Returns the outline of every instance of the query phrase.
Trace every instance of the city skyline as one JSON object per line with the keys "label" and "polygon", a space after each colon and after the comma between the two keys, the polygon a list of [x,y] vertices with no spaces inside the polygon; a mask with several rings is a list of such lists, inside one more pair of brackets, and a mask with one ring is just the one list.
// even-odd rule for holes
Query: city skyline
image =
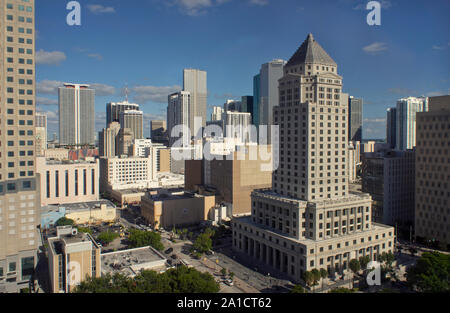
{"label": "city skyline", "polygon": [[[382,26],[370,27],[365,22],[367,11],[361,9],[363,1],[342,0],[331,2],[326,6],[300,1],[265,1],[265,5],[252,5],[250,0],[239,2],[231,0],[219,5],[215,1],[208,7],[193,6],[182,12],[183,6],[169,7],[158,1],[144,2],[140,11],[116,1],[99,1],[98,6],[106,10],[92,9],[86,1],[82,1],[82,26],[70,27],[64,23],[67,12],[63,6],[57,7],[45,1],[37,3],[37,31],[37,60],[38,72],[37,83],[38,111],[49,112],[49,134],[55,132],[56,84],[67,80],[67,73],[71,73],[71,80],[89,83],[96,89],[96,132],[103,127],[105,118],[104,106],[107,102],[122,101],[125,97],[124,88],[128,86],[131,101],[142,105],[146,137],[150,119],[164,119],[168,94],[182,90],[182,79],[179,73],[185,68],[197,68],[208,72],[208,117],[213,106],[220,105],[227,99],[240,99],[242,95],[253,95],[253,77],[262,65],[276,58],[287,59],[291,50],[301,42],[307,33],[312,32],[321,38],[325,49],[335,56],[338,63],[345,64],[344,92],[364,100],[364,138],[384,138],[386,109],[393,106],[399,98],[406,96],[429,96],[448,93],[449,74],[441,68],[448,68],[449,60],[448,31],[449,21],[444,17],[448,2],[437,1],[426,8],[424,3],[386,1],[382,11]],[[180,28],[187,23],[199,36],[184,36]],[[112,25],[117,18],[129,20],[122,30]],[[221,27],[229,18],[238,19],[238,26]],[[109,34],[114,34],[114,49],[107,44]],[[350,39],[341,39],[339,33],[351,33]],[[142,29],[149,29],[149,34],[142,41]],[[421,40],[411,39],[409,33],[419,34]],[[414,25],[404,26],[404,20],[415,20]],[[320,25],[313,18],[320,13],[322,17]],[[184,46],[182,54],[179,49],[172,50],[175,41],[177,47]],[[175,25],[168,25],[164,20],[173,20]],[[297,8],[286,13],[285,7]],[[281,40],[287,35],[295,40]],[[49,14],[62,18],[45,18]],[[139,51],[149,52],[144,58]],[[236,35],[236,27],[244,30]],[[101,33],[105,41],[96,39]],[[433,15],[432,21],[423,16]],[[86,66],[93,70],[86,74]],[[211,30],[205,30],[205,25],[210,25]],[[274,23],[263,24],[268,19]],[[278,19],[284,14],[283,23]],[[277,35],[283,29],[284,36]],[[269,40],[275,44],[267,46]],[[86,64],[80,68],[75,64]],[[152,45],[156,40],[158,47]],[[442,31],[434,32],[437,27]]]}

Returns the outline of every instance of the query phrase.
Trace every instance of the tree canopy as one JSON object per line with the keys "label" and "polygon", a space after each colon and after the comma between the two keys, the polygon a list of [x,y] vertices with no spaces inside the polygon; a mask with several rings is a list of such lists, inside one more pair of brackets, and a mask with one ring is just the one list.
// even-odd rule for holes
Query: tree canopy
{"label": "tree canopy", "polygon": [[193,248],[197,251],[201,253],[204,253],[210,251],[212,247],[212,242],[211,235],[208,233],[203,233],[198,236],[194,243]]}
{"label": "tree canopy", "polygon": [[58,219],[55,224],[55,226],[73,226],[75,224],[74,220],[66,218],[67,217],[63,217],[59,219]]}
{"label": "tree canopy", "polygon": [[119,234],[109,231],[108,231],[100,233],[97,237],[97,241],[98,239],[102,244],[107,245],[119,237]]}
{"label": "tree canopy", "polygon": [[130,234],[129,235],[128,240],[130,243],[131,248],[136,248],[140,247],[151,246],[155,249],[161,252],[164,248],[163,244],[161,242],[161,236],[158,232],[145,231],[133,229],[134,230],[130,230]]}
{"label": "tree canopy", "polygon": [[407,272],[407,280],[410,285],[421,292],[449,292],[450,290],[449,282],[450,266],[450,255],[448,255],[436,252],[424,252],[421,257],[417,262],[415,266],[411,267]]}
{"label": "tree canopy", "polygon": [[215,281],[213,276],[208,273],[203,273],[193,268],[189,268],[182,266],[175,269],[171,269],[161,274],[154,271],[144,270],[133,278],[128,277],[122,274],[117,273],[113,275],[108,274],[99,278],[94,278],[90,277],[83,281],[74,289],[73,293],[217,293],[220,289],[219,284]]}

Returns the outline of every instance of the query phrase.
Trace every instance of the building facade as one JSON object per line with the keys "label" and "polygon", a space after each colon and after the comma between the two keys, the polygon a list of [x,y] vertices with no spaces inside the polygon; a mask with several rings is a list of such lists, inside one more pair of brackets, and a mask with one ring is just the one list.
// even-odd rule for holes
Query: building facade
{"label": "building facade", "polygon": [[150,123],[150,130],[151,134],[150,135],[151,139],[153,142],[167,144],[167,126],[166,121],[162,120],[151,120]]}
{"label": "building facade", "polygon": [[210,211],[215,205],[215,196],[203,196],[196,194],[182,192],[178,193],[159,195],[150,195],[148,194],[141,199],[141,213],[148,223],[154,226],[155,229],[163,228],[168,229],[175,227],[185,226],[198,224],[207,220]]}
{"label": "building facade", "polygon": [[395,149],[396,145],[397,127],[397,119],[396,108],[389,108],[387,111],[387,115],[386,134],[386,142],[389,148],[391,149]]}
{"label": "building facade", "polygon": [[132,110],[125,110],[127,111],[120,112],[120,116],[119,117],[121,128],[124,129],[128,128],[129,129],[133,132],[133,139],[142,139],[144,138],[143,133],[143,113],[142,111]]}
{"label": "building facade", "polygon": [[349,141],[362,141],[362,135],[363,113],[363,100],[355,98],[351,96],[349,98],[349,110],[348,108],[349,116],[348,120],[349,124]]}
{"label": "building facade", "polygon": [[[190,142],[194,128],[193,124],[191,124],[190,113],[192,109],[192,100],[190,92],[183,91],[175,93],[168,96],[167,120],[169,141],[169,145],[171,146],[178,140],[182,137],[182,144],[187,147],[190,143]],[[173,135],[174,127],[178,125],[183,125],[189,130],[190,134],[183,133],[183,134],[175,133]]]}
{"label": "building facade", "polygon": [[0,2],[0,109],[2,117],[0,123],[0,152],[1,156],[0,165],[0,292],[16,292],[24,288],[28,288],[37,262],[38,234],[36,228],[39,224],[39,180],[36,176],[35,169],[36,138],[35,127],[36,98],[35,93],[36,86],[35,77],[35,1],[8,0]]}
{"label": "building facade", "polygon": [[110,123],[115,122],[120,122],[120,113],[128,110],[139,111],[139,106],[138,104],[130,103],[127,101],[123,101],[125,102],[120,102],[116,103],[112,102],[111,103],[107,103],[106,108],[106,127],[108,128]]}
{"label": "building facade", "polygon": [[81,84],[73,84],[65,83],[63,87],[58,88],[59,100],[59,141],[60,145],[74,146],[95,145],[95,90],[89,88],[89,85]]}
{"label": "building facade", "polygon": [[279,106],[274,108],[274,123],[280,127],[279,167],[273,173],[272,189],[259,190],[252,192],[252,214],[248,217],[234,218],[232,222],[233,238],[233,249],[254,261],[269,267],[275,273],[279,273],[297,282],[304,283],[303,276],[305,272],[314,269],[326,269],[331,277],[349,277],[349,260],[365,256],[375,259],[382,253],[394,250],[394,232],[393,228],[371,222],[371,198],[368,194],[358,193],[349,193],[348,184],[347,151],[348,143],[348,101],[341,101],[342,85],[342,77],[338,75],[337,65],[310,34],[284,67],[284,75],[279,81]]}
{"label": "building facade", "polygon": [[103,129],[99,134],[99,155],[105,157],[112,157],[118,155],[118,146],[116,145],[120,128],[120,124],[117,122],[111,122],[108,127]]}
{"label": "building facade", "polygon": [[207,112],[207,72],[202,70],[194,69],[183,69],[183,91],[190,93],[191,100],[191,104],[189,114],[189,123],[191,130],[191,136],[197,136],[200,129],[194,129],[194,121],[195,117],[202,118],[202,123],[198,127],[203,128],[206,126]]}
{"label": "building facade", "polygon": [[409,97],[397,100],[396,115],[396,150],[403,150],[412,149],[416,144],[416,114],[419,112],[424,112],[428,111],[428,98],[423,98]]}
{"label": "building facade", "polygon": [[416,158],[416,174],[415,223],[415,236],[428,240],[440,242],[443,247],[450,245],[450,185],[450,161],[449,157],[450,153],[450,96],[430,97],[430,108],[428,113],[417,113],[417,135]]}
{"label": "building facade", "polygon": [[389,150],[385,151],[367,153],[363,156],[362,171],[362,191],[371,195],[373,200],[372,213],[372,221],[398,227],[400,230],[409,231],[414,224],[415,167],[415,153],[413,150],[401,151],[393,151]]}
{"label": "building facade", "polygon": [[[273,116],[273,108],[279,104],[279,99],[278,80],[283,77],[283,68],[286,64],[286,61],[280,59],[276,59],[261,66],[259,77],[260,86],[259,87],[259,125],[265,125],[269,126],[274,125]],[[267,144],[271,144],[270,127],[267,132],[268,136]]]}
{"label": "building facade", "polygon": [[50,281],[50,288],[53,293],[70,293],[81,282],[87,277],[101,277],[101,248],[90,234],[84,233],[78,233],[76,229],[72,229],[72,226],[66,227],[58,227],[57,236],[48,239],[48,261]]}
{"label": "building facade", "polygon": [[42,206],[53,204],[62,204],[95,201],[99,200],[99,163],[98,159],[90,161],[71,161],[67,160],[63,161],[45,159],[45,157],[38,157],[36,160],[36,171],[40,176],[40,198]]}

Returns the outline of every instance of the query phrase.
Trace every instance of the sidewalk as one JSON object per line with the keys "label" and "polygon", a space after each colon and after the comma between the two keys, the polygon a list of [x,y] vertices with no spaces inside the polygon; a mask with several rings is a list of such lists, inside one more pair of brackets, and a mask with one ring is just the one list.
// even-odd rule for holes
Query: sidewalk
{"label": "sidewalk", "polygon": [[[253,287],[249,285],[240,279],[238,277],[234,276],[233,281],[236,287],[243,291],[245,293],[260,293],[260,291]],[[199,261],[207,267],[212,270],[216,270],[216,267],[222,268],[221,266],[216,264],[208,259],[203,258]]]}

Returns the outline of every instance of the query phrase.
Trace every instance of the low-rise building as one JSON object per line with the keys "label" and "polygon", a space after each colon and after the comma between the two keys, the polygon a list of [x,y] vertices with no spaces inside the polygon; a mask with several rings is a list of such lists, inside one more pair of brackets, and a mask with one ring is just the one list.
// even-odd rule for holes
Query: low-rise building
{"label": "low-rise building", "polygon": [[48,260],[50,284],[50,290],[54,293],[69,293],[87,277],[101,277],[101,248],[89,233],[79,233],[69,225],[64,227],[58,227],[56,237],[48,238]]}
{"label": "low-rise building", "polygon": [[141,213],[148,223],[154,226],[155,230],[161,228],[168,229],[181,226],[194,225],[208,220],[210,210],[215,207],[215,196],[203,196],[198,194],[183,192],[171,193],[154,195],[148,194],[142,198],[141,207]]}

